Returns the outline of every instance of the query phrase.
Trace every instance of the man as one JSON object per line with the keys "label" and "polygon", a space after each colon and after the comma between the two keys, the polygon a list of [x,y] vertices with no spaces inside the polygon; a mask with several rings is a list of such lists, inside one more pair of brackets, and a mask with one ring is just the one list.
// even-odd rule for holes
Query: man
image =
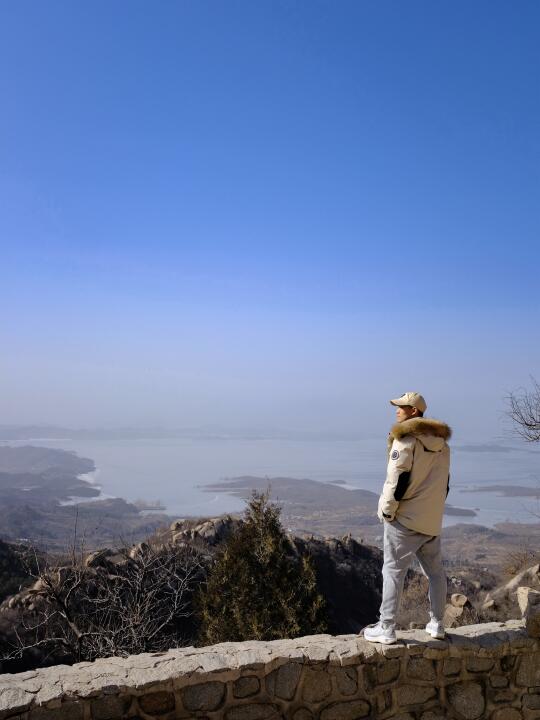
{"label": "man", "polygon": [[440,539],[444,506],[449,487],[449,471],[450,451],[446,441],[451,437],[451,429],[446,423],[422,417],[427,407],[424,399],[418,392],[409,392],[389,402],[396,407],[397,422],[391,429],[389,437],[387,476],[378,505],[378,517],[384,524],[383,591],[379,622],[364,629],[365,640],[390,644],[396,641],[395,627],[405,576],[415,554],[429,582],[430,620],[425,629],[434,638],[445,638],[443,619],[447,591],[446,576],[442,565]]}

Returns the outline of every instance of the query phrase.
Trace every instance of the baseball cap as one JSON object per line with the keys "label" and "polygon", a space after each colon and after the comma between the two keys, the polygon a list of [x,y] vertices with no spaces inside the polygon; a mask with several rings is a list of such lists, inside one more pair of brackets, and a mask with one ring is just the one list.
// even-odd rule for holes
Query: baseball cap
{"label": "baseball cap", "polygon": [[427,407],[425,400],[422,395],[416,392],[406,392],[400,397],[396,399],[391,399],[390,403],[395,406],[410,406],[415,407],[422,413],[426,411]]}

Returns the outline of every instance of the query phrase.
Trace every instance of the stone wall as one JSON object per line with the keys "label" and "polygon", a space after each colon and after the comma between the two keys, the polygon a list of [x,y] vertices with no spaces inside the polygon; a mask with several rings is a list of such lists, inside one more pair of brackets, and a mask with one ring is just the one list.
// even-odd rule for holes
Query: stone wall
{"label": "stone wall", "polygon": [[59,666],[18,674],[0,676],[0,720],[114,720],[124,718],[143,720],[171,720],[175,718],[199,718],[227,720],[353,720],[357,718],[394,718],[398,720],[437,720],[441,718],[507,720],[540,720],[540,640],[528,636],[521,620],[453,629],[444,641],[433,640],[421,630],[399,632],[396,645],[371,644],[354,635],[322,635],[269,642],[226,643],[204,648],[185,648],[124,658],[110,658],[71,666]]}

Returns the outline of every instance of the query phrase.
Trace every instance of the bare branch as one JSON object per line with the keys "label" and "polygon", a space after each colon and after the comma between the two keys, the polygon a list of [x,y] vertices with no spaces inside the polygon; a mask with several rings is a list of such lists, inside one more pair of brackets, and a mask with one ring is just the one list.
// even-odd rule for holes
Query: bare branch
{"label": "bare branch", "polygon": [[531,380],[532,386],[531,390],[521,388],[516,391],[509,394],[506,399],[509,407],[507,414],[514,424],[516,432],[520,437],[528,442],[540,442],[540,385],[536,379],[532,376]]}
{"label": "bare branch", "polygon": [[41,560],[33,563],[32,574],[37,581],[28,591],[26,605],[22,610],[18,628],[14,629],[14,648],[5,658],[21,657],[29,651],[50,651],[51,657],[68,656],[74,662],[113,655],[127,656],[131,654],[161,650],[180,645],[191,639],[192,594],[206,572],[199,552],[190,546],[180,546],[169,544],[153,545],[144,543],[134,548],[117,550],[113,559],[107,557],[87,558],[71,549],[67,566],[57,567]]}

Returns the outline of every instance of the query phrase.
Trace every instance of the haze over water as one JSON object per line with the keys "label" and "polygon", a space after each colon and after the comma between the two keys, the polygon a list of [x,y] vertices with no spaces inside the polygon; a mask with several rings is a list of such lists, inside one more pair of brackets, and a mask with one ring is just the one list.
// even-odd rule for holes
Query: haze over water
{"label": "haze over water", "polygon": [[[242,475],[306,478],[323,482],[342,482],[349,486],[380,493],[385,473],[385,440],[369,438],[354,440],[310,440],[213,438],[209,439],[80,440],[34,440],[23,443],[63,448],[93,459],[98,469],[91,478],[102,487],[102,494],[122,497],[128,500],[160,500],[166,507],[166,513],[180,517],[191,515],[212,515],[241,510],[244,502],[223,492],[205,492],[202,487],[230,477]],[[531,513],[540,514],[540,503],[533,498],[503,497],[493,493],[460,492],[484,485],[526,486],[540,489],[539,453],[518,445],[480,443],[467,449],[455,448],[452,455],[451,484],[448,502],[457,507],[478,509],[476,517],[445,516],[445,525],[461,522],[472,522],[489,526],[501,521],[535,522],[539,519]]]}

